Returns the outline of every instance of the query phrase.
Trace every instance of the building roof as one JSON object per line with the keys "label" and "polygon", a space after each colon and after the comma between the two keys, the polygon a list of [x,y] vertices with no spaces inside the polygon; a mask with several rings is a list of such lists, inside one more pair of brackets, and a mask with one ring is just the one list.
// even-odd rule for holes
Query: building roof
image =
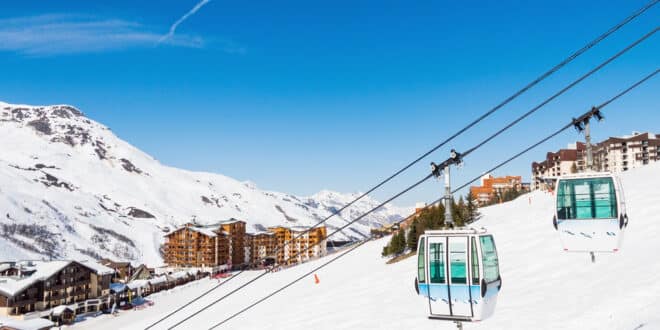
{"label": "building roof", "polygon": [[86,260],[78,262],[85,266],[89,268],[95,273],[98,275],[107,275],[114,274],[116,271],[112,268],[106,266],[96,261],[95,261]]}
{"label": "building roof", "polygon": [[167,282],[167,276],[160,276],[148,280],[148,283],[152,285],[163,283]]}
{"label": "building roof", "polygon": [[66,305],[60,305],[51,309],[53,315],[60,315],[66,311],[66,310],[75,311],[75,308],[70,307]]}
{"label": "building roof", "polygon": [[202,234],[209,237],[217,237],[217,233],[214,230],[207,227],[188,227],[188,229]]}
{"label": "building roof", "polygon": [[4,276],[0,277],[0,292],[7,294],[5,295],[13,296],[40,280],[45,280],[70,264],[73,261],[31,261],[31,262],[18,265],[24,271],[34,271],[31,275],[23,277],[9,276]]}
{"label": "building roof", "polygon": [[26,320],[21,320],[9,318],[0,318],[0,327],[6,327],[14,329],[27,330],[34,330],[47,329],[55,325],[53,322],[43,318],[37,318]]}
{"label": "building roof", "polygon": [[186,271],[180,271],[175,273],[174,273],[170,276],[175,279],[181,279],[190,276],[190,274]]}
{"label": "building roof", "polygon": [[219,221],[218,224],[231,224],[239,222],[241,222],[245,223],[245,221],[240,220],[233,218],[229,218],[231,219]]}
{"label": "building roof", "polygon": [[144,288],[148,286],[149,285],[149,281],[147,280],[135,280],[130,282],[126,285],[129,289],[133,290],[139,288]]}
{"label": "building roof", "polygon": [[116,261],[109,259],[104,258],[99,261],[102,264],[107,266],[109,265],[112,267],[127,267],[131,265],[130,262],[118,261]]}
{"label": "building roof", "polygon": [[198,225],[191,224],[189,223],[170,232],[164,235],[167,237],[174,234],[182,230],[187,229],[200,233],[208,237],[215,237],[219,234],[224,235],[228,234],[220,228],[220,224],[202,226]]}
{"label": "building roof", "polygon": [[116,292],[121,292],[125,291],[127,287],[125,284],[121,283],[110,283],[109,288],[111,291]]}
{"label": "building roof", "polygon": [[266,235],[271,236],[275,235],[275,233],[268,231],[254,231],[256,232],[251,232],[248,234],[255,236],[262,235]]}

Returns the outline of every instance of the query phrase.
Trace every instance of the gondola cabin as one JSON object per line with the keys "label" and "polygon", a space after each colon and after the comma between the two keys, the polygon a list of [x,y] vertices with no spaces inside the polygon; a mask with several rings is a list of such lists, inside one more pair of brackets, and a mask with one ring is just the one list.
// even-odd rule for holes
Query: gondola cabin
{"label": "gondola cabin", "polygon": [[558,232],[564,251],[573,252],[615,252],[619,250],[623,241],[624,231],[628,223],[624,194],[620,180],[610,173],[597,172],[568,175],[560,177],[557,182],[556,191],[555,215],[553,219],[553,225]]}
{"label": "gondola cabin", "polygon": [[415,280],[415,287],[418,294],[428,300],[429,306],[429,318],[456,321],[479,321],[490,317],[494,312],[498,293],[501,287],[497,252],[493,236],[484,229],[468,229],[438,230],[427,231],[419,237],[417,254],[418,262],[417,276]]}

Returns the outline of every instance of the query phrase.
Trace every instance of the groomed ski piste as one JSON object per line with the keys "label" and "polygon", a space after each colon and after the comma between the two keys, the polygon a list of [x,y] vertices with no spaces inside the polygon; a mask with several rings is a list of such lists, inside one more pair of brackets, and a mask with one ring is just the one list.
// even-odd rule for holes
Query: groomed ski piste
{"label": "groomed ski piste", "polygon": [[[475,226],[484,226],[495,235],[503,283],[494,317],[478,323],[464,323],[466,329],[660,329],[660,260],[657,255],[660,249],[660,163],[622,173],[630,221],[621,251],[614,254],[597,254],[596,263],[591,263],[589,255],[562,252],[558,235],[552,225],[553,195],[543,192],[533,192],[511,202],[481,209],[482,218]],[[317,285],[312,275],[216,329],[455,329],[454,323],[427,319],[428,302],[414,292],[415,257],[389,266],[379,255],[389,237],[368,243],[316,273],[320,281]],[[118,316],[102,315],[77,324],[75,329],[143,329],[207,289],[217,284],[216,280],[204,279],[184,287],[150,296],[155,305],[142,310],[120,312]],[[269,275],[231,296],[176,328],[181,329],[207,329],[251,303],[277,289],[336,255],[330,256]],[[165,329],[261,273],[250,270],[153,328]]]}

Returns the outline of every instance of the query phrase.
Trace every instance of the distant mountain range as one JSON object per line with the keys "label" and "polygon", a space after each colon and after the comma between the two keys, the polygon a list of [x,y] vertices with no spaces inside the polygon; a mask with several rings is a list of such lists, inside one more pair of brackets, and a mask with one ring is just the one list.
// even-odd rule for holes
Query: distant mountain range
{"label": "distant mountain range", "polygon": [[[258,231],[274,225],[297,226],[313,225],[358,196],[324,190],[307,198],[284,193],[260,190],[252,182],[241,182],[219,174],[187,171],[163,165],[150,156],[117,137],[105,126],[88,118],[76,108],[68,105],[38,106],[16,105],[0,102],[0,133],[2,148],[0,155],[0,260],[31,259],[91,259],[105,257],[157,265],[162,263],[160,249],[165,232],[189,221],[208,224],[234,217],[247,222],[248,231]],[[336,240],[357,239],[374,226],[399,220],[411,213],[412,209],[386,205],[336,236]],[[330,232],[379,204],[376,200],[366,197],[326,223]]]}

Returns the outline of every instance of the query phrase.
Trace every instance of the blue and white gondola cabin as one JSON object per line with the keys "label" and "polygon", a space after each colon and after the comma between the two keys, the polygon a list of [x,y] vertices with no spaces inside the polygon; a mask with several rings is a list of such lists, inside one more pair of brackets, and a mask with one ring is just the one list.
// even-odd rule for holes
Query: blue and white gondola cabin
{"label": "blue and white gondola cabin", "polygon": [[620,180],[610,173],[594,172],[568,175],[560,177],[557,182],[556,191],[555,215],[553,219],[553,225],[559,233],[562,246],[565,252],[615,252],[619,250],[623,241],[624,231],[628,223],[624,194]]}
{"label": "blue and white gondola cabin", "polygon": [[484,229],[433,230],[427,231],[419,237],[417,254],[418,260],[418,272],[415,281],[415,287],[418,294],[429,300],[429,318],[435,319],[457,321],[479,321],[490,317],[494,312],[498,293],[501,288],[501,278],[499,272],[498,258],[494,238]]}

